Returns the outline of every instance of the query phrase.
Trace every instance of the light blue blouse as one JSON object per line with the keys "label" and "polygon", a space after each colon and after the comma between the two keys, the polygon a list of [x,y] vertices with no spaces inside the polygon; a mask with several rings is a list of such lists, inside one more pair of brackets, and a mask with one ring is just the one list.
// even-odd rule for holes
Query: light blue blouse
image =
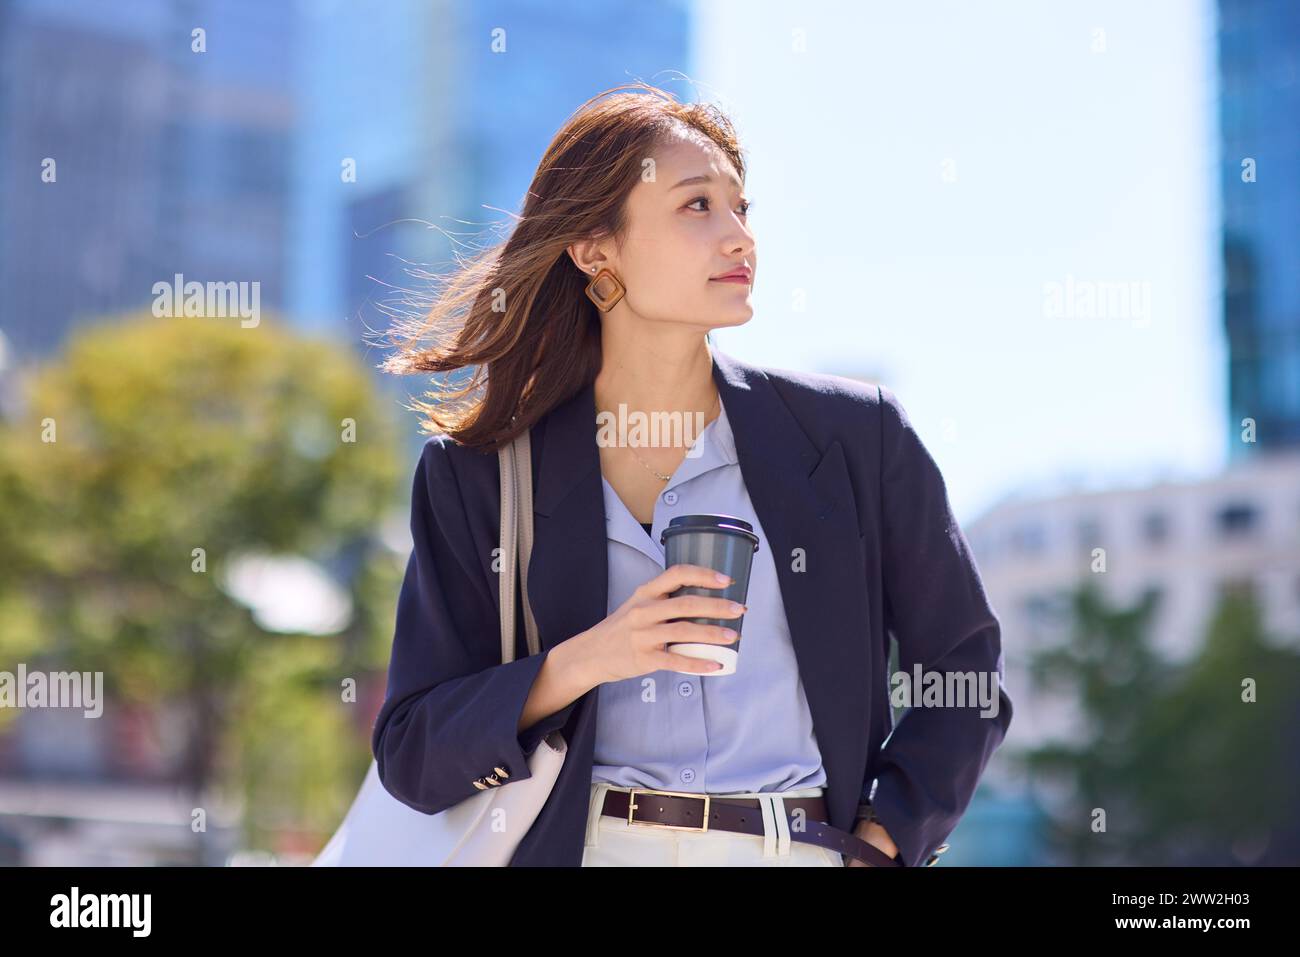
{"label": "light blue blouse", "polygon": [[752,569],[736,674],[714,677],[661,670],[598,686],[597,728],[592,779],[620,786],[709,793],[765,792],[826,785],[826,778],[788,628],[773,555],[745,487],[725,406],[698,436],[699,453],[685,457],[655,502],[652,536],[648,536],[608,481],[602,478],[607,529],[608,613],[618,610],[636,588],[665,570],[665,551],[658,538],[674,516],[698,513],[725,513],[749,521],[760,541]]}

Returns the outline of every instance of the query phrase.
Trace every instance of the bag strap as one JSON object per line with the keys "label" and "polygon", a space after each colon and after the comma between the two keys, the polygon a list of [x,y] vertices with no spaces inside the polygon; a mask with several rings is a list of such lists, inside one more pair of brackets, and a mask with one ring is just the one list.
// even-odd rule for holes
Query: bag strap
{"label": "bag strap", "polygon": [[525,430],[516,440],[515,464],[517,473],[517,533],[519,552],[520,572],[519,579],[522,593],[526,638],[530,655],[540,654],[539,630],[528,595],[529,570],[534,534],[534,504],[530,430]]}
{"label": "bag strap", "polygon": [[502,664],[512,662],[515,656],[515,590],[516,570],[519,569],[528,650],[530,654],[538,654],[540,650],[538,627],[528,598],[527,583],[533,536],[533,500],[530,431],[526,430],[499,450],[500,496],[500,560],[502,564],[499,578]]}

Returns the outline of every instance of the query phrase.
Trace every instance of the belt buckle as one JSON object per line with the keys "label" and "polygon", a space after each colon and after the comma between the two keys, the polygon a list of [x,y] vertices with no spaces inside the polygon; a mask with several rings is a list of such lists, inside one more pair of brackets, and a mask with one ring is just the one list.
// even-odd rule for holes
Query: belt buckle
{"label": "belt buckle", "polygon": [[[682,792],[650,789],[644,788],[631,788],[629,792],[629,805],[627,822],[629,826],[652,826],[668,829],[707,832],[708,828],[710,800],[711,795],[694,792]],[[654,821],[640,821],[632,819],[634,811],[637,807],[636,798],[637,793],[646,794],[656,794],[685,797],[703,800],[702,826],[682,825],[672,825]]]}

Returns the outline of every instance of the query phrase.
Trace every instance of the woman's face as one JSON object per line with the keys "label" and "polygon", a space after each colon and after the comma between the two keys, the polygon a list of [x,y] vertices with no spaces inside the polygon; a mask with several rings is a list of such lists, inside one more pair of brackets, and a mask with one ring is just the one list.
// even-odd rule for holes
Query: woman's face
{"label": "woman's face", "polygon": [[[608,240],[596,246],[607,258],[604,262],[626,286],[626,294],[608,315],[615,316],[624,309],[645,320],[694,324],[708,329],[740,325],[752,318],[751,292],[756,263],[756,243],[747,221],[747,197],[727,156],[706,137],[684,134],[659,148],[643,166],[643,175],[627,199],[627,231],[621,247]],[[725,281],[717,277],[747,267],[749,276]]]}

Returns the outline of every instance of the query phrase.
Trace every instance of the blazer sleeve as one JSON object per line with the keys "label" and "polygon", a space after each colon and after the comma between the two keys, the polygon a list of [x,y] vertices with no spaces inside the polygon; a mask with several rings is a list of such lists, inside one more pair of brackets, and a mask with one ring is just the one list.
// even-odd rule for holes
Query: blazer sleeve
{"label": "blazer sleeve", "polygon": [[878,819],[899,849],[898,858],[903,866],[927,864],[968,807],[989,758],[1004,738],[1012,716],[1012,702],[1005,690],[1000,624],[990,605],[967,542],[952,513],[943,478],[933,458],[922,443],[894,393],[879,386],[881,420],[881,515],[885,629],[898,640],[900,666],[910,677],[918,663],[924,673],[974,672],[977,679],[990,682],[996,672],[996,713],[986,716],[977,701],[961,707],[912,707],[903,714],[867,772],[864,797],[874,776],[876,789],[871,801]]}
{"label": "blazer sleeve", "polygon": [[497,547],[497,542],[473,542],[463,515],[463,501],[445,449],[436,438],[426,442],[414,475],[410,521],[413,545],[398,599],[386,694],[373,728],[371,744],[382,785],[399,801],[423,813],[436,814],[479,792],[473,782],[503,768],[509,776],[500,787],[531,777],[526,759],[545,735],[565,724],[579,699],[520,732],[516,730],[524,705],[548,651],[501,663],[499,611],[485,587],[477,550]]}

